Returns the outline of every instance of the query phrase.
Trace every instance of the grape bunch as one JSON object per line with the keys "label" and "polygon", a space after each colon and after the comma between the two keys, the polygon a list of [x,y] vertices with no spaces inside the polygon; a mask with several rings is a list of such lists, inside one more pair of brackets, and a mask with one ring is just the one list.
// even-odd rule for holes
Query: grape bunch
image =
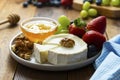
{"label": "grape bunch", "polygon": [[84,3],[82,7],[82,9],[80,13],[80,17],[83,18],[87,18],[88,16],[92,17],[96,17],[98,13],[96,9],[92,8],[90,8],[91,3],[88,1],[84,2]]}
{"label": "grape bunch", "polygon": [[91,3],[96,3],[98,5],[106,6],[110,6],[119,7],[120,5],[120,0],[83,0],[83,4],[84,3],[87,1]]}
{"label": "grape bunch", "polygon": [[116,6],[114,7],[120,6],[120,0],[102,0],[102,4],[100,5],[109,6]]}
{"label": "grape bunch", "polygon": [[61,33],[68,33],[68,28],[70,24],[70,20],[68,19],[69,18],[64,15],[61,15],[58,19],[58,21],[60,25],[58,27],[56,34]]}
{"label": "grape bunch", "polygon": [[120,0],[111,0],[110,4],[113,6],[120,6]]}

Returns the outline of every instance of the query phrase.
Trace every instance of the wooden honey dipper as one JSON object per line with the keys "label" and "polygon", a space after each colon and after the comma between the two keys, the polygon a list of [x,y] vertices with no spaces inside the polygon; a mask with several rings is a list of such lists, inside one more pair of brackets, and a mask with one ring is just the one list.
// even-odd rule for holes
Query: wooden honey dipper
{"label": "wooden honey dipper", "polygon": [[0,22],[0,25],[5,23],[9,23],[8,22],[12,25],[14,25],[18,23],[20,19],[20,16],[16,14],[10,14],[7,18],[7,19]]}

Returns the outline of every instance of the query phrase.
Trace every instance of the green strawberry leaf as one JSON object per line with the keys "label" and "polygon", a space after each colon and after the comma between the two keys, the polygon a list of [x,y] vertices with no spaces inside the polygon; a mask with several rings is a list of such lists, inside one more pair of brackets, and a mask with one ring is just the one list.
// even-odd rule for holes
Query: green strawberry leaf
{"label": "green strawberry leaf", "polygon": [[86,22],[82,20],[79,18],[75,19],[74,22],[75,26],[80,27],[85,27],[86,26]]}

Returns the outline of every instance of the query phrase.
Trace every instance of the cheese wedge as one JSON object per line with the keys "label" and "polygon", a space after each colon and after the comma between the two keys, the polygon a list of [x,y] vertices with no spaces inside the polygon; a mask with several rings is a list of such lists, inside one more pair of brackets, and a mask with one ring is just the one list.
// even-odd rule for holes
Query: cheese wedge
{"label": "cheese wedge", "polygon": [[75,44],[73,47],[69,48],[63,47],[63,46],[59,46],[53,49],[49,49],[48,52],[48,61],[49,63],[57,65],[58,64],[68,64],[82,61],[86,59],[87,59],[87,45],[83,40],[76,36],[71,34],[57,34],[59,35],[55,35],[51,36],[44,40],[43,45],[44,43],[47,44],[58,44],[60,45],[60,41],[65,38],[68,38],[74,40]]}
{"label": "cheese wedge", "polygon": [[49,45],[45,44],[47,45],[42,45],[34,43],[34,52],[33,53],[37,62],[42,63],[46,63],[48,60],[48,50],[52,49],[58,46],[59,45]]}

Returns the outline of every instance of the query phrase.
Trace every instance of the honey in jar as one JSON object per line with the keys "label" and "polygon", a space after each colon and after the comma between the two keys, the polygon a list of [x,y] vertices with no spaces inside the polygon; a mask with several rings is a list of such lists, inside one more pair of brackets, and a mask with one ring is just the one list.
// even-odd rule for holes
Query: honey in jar
{"label": "honey in jar", "polygon": [[54,20],[49,18],[41,17],[36,17],[29,19],[25,20],[21,23],[21,27],[20,25],[21,30],[26,37],[30,40],[34,42],[42,42],[43,40],[51,35],[53,35],[56,31],[58,25],[57,21]]}

